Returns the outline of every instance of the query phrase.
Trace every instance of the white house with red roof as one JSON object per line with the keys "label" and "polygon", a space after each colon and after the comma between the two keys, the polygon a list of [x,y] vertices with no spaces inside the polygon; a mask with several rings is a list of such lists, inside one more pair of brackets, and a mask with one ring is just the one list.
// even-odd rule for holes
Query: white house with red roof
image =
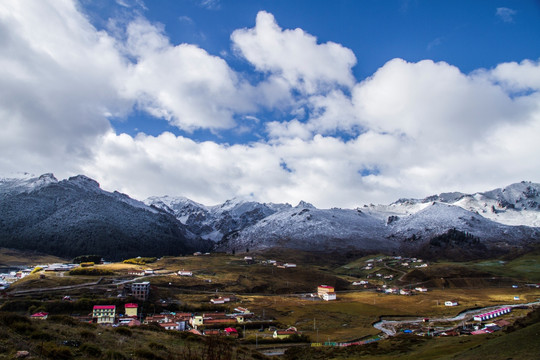
{"label": "white house with red roof", "polygon": [[98,324],[114,324],[115,320],[116,312],[116,305],[95,305],[93,308],[92,316]]}

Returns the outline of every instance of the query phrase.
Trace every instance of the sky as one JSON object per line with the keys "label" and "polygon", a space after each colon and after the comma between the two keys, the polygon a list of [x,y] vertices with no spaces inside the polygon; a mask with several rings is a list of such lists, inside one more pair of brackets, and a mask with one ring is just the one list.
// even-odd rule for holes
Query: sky
{"label": "sky", "polygon": [[234,198],[296,205],[301,199],[321,208],[337,207],[352,208],[366,204],[387,204],[400,198],[418,198],[449,191],[473,192],[486,191],[524,180],[540,183],[540,1],[456,0],[359,0],[355,1],[285,0],[21,0],[0,2],[0,176],[10,177],[23,172],[35,174],[54,173],[59,180],[82,173],[98,181],[105,190],[122,192],[140,200],[150,196],[184,196],[209,206]]}

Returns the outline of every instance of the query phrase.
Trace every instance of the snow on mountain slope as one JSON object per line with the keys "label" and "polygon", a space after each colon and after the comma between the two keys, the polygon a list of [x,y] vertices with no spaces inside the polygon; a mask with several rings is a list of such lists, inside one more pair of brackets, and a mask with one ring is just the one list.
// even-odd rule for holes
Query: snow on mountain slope
{"label": "snow on mountain slope", "polygon": [[209,243],[198,239],[170,214],[148,206],[123,194],[107,192],[101,189],[96,181],[81,175],[57,182],[51,174],[48,179],[20,181],[5,181],[0,189],[2,196],[0,203],[0,246],[35,250],[60,256],[73,256],[85,254],[97,254],[112,259],[140,256],[174,255],[209,249]]}
{"label": "snow on mountain slope", "polygon": [[382,218],[393,216],[408,216],[424,209],[433,202],[438,202],[457,206],[469,211],[479,214],[488,219],[502,224],[515,226],[520,225],[536,227],[540,227],[540,184],[527,182],[513,184],[501,189],[496,189],[483,193],[467,194],[456,192],[430,196],[423,199],[401,199],[389,205],[366,205],[362,210],[374,216]]}
{"label": "snow on mountain slope", "polygon": [[16,177],[0,178],[0,196],[15,194],[26,192],[30,192],[53,183],[57,183],[59,181],[50,173],[44,174],[38,177],[34,175],[27,173],[23,173],[19,174],[15,174]]}
{"label": "snow on mountain slope", "polygon": [[246,248],[261,249],[275,246],[311,250],[352,249],[389,250],[397,248],[398,244],[394,241],[384,238],[385,223],[381,220],[357,210],[330,209],[326,210],[317,209],[310,205],[302,203],[295,207],[278,212],[263,219],[257,223],[225,238],[217,247],[230,250],[237,249],[242,251]]}
{"label": "snow on mountain slope", "polygon": [[530,237],[539,235],[539,231],[529,227],[519,226],[510,226],[497,223],[483,217],[478,214],[466,210],[458,206],[446,204],[438,202],[433,202],[429,206],[418,212],[393,222],[388,227],[391,236],[406,239],[414,235],[419,238],[428,239],[454,228],[481,238],[484,241],[504,241],[513,242],[521,240],[528,240]]}
{"label": "snow on mountain slope", "polygon": [[220,240],[226,235],[232,232],[240,230],[274,213],[292,207],[287,204],[268,204],[236,199],[229,200],[222,204],[213,206],[205,206],[184,197],[174,197],[167,196],[163,197],[152,197],[145,200],[146,205],[151,205],[164,210],[172,214],[190,229],[194,233],[205,239],[216,241]]}

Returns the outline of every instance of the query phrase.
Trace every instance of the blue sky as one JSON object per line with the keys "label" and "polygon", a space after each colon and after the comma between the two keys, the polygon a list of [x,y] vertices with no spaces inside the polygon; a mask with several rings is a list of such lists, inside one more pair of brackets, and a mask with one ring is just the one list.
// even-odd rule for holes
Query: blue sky
{"label": "blue sky", "polygon": [[[222,57],[232,68],[248,77],[260,78],[261,74],[254,73],[253,67],[232,53],[230,36],[236,29],[253,27],[258,11],[267,11],[274,15],[282,28],[291,29],[300,28],[316,37],[319,43],[336,42],[352,50],[356,56],[357,63],[352,70],[356,80],[360,81],[372,75],[381,65],[394,58],[401,58],[412,63],[426,59],[446,62],[455,66],[465,73],[481,68],[491,68],[500,63],[538,58],[540,45],[530,46],[538,43],[540,32],[540,1],[420,1],[406,0],[384,1],[369,0],[355,1],[283,1],[279,0],[257,1],[198,1],[194,0],[141,2],[124,0],[116,2],[106,1],[95,1],[83,2],[84,7],[94,25],[106,30],[111,17],[126,18],[142,16],[152,22],[162,24],[166,34],[173,44],[190,43],[203,48],[210,54]],[[239,134],[233,131],[223,131],[218,134],[200,129],[187,134],[182,130],[149,116],[144,112],[135,111],[121,121],[113,122],[115,130],[133,135],[141,131],[155,136],[167,130],[178,135],[187,135],[199,141],[209,140],[230,143],[243,143],[257,140],[257,136],[264,136],[258,131],[256,137],[252,132]],[[286,114],[265,111],[257,114],[263,118],[288,117]]]}
{"label": "blue sky", "polygon": [[141,200],[150,195],[179,195],[210,205],[235,197],[271,202],[309,201],[320,207],[353,207],[368,203],[388,203],[402,197],[421,197],[446,191],[482,191],[523,180],[540,181],[540,144],[540,3],[536,1],[374,1],[330,1],[116,0],[23,0],[0,4],[0,41],[4,50],[0,55],[0,127],[1,173],[31,172],[37,174],[53,171],[60,178],[83,173],[98,180],[106,190],[119,190]]}

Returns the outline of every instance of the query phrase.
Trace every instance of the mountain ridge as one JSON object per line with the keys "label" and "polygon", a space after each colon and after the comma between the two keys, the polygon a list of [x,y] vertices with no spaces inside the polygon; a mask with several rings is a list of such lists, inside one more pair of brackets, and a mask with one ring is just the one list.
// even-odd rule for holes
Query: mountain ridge
{"label": "mountain ridge", "polygon": [[184,253],[197,250],[241,251],[274,247],[325,251],[354,249],[389,252],[405,251],[412,252],[431,246],[429,240],[452,230],[459,231],[479,239],[487,249],[508,249],[514,247],[525,247],[538,242],[540,238],[540,184],[528,182],[515,183],[506,187],[472,194],[457,192],[443,193],[419,199],[400,199],[388,205],[368,205],[355,209],[320,209],[302,200],[298,205],[265,203],[233,198],[219,205],[207,206],[184,197],[156,196],[140,201],[118,192],[108,192],[101,189],[98,182],[84,175],[78,175],[59,181],[51,173],[36,177],[26,174],[19,178],[0,178],[0,246],[23,244],[27,247],[60,255],[63,251],[70,255],[102,248],[119,255],[163,254]]}

